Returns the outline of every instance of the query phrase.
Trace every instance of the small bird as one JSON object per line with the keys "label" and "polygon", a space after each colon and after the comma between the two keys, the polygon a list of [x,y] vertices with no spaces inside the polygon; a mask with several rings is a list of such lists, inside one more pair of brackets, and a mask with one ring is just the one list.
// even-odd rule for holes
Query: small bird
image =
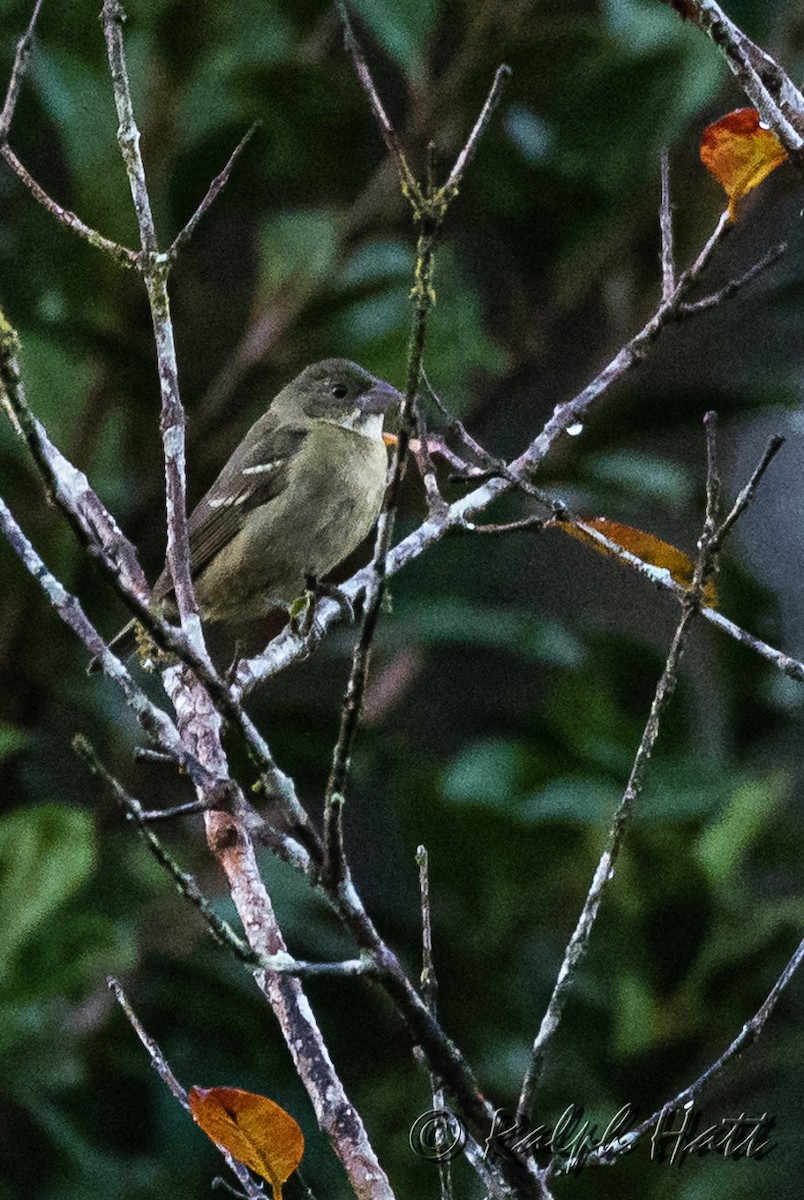
{"label": "small bird", "polygon": [[[383,438],[383,415],[403,398],[396,389],[349,360],[333,358],[308,366],[282,390],[244,437],[188,521],[192,578],[202,620],[236,627],[276,609],[287,609],[310,587],[346,559],[370,531],[379,514],[386,484],[387,450]],[[151,602],[173,620],[177,611],[167,568],[155,583]],[[109,644],[124,652],[133,645],[136,621],[131,621]]]}

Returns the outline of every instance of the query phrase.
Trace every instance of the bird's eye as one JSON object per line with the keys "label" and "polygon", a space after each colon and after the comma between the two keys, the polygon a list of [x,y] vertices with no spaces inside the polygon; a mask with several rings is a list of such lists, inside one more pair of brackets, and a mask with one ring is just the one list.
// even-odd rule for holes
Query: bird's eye
{"label": "bird's eye", "polygon": [[331,393],[336,399],[344,399],[348,393],[348,389],[346,385],[342,384],[336,384],[331,389]]}

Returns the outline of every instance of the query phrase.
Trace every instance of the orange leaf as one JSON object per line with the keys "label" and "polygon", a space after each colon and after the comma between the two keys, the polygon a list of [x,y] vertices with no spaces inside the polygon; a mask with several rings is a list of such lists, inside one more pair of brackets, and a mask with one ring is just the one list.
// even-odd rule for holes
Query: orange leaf
{"label": "orange leaf", "polygon": [[760,183],[787,158],[787,152],[773,132],[761,126],[758,112],[752,108],[742,108],[734,111],[704,129],[701,139],[700,152],[701,161],[721,185],[729,198],[729,210],[731,221],[736,220],[736,206],[739,200]]}
{"label": "orange leaf", "polygon": [[265,1097],[238,1088],[226,1087],[203,1088],[194,1086],[188,1094],[190,1110],[195,1121],[208,1136],[245,1165],[259,1174],[271,1184],[274,1200],[281,1200],[283,1184],[301,1161],[304,1148],[304,1137],[296,1121],[281,1107]]}
{"label": "orange leaf", "polygon": [[[557,519],[554,524],[564,532],[576,538],[602,554],[617,557],[617,550],[608,546],[595,535],[602,535],[615,546],[626,551],[648,565],[667,572],[676,583],[686,588],[692,587],[695,564],[689,555],[652,534],[628,525],[612,521],[604,517],[585,518],[575,524]],[[703,604],[713,608],[717,606],[717,594],[713,582],[709,581],[702,590]]]}
{"label": "orange leaf", "polygon": [[391,433],[387,432],[383,432],[382,437],[384,442],[386,446],[393,446],[397,444],[398,438],[396,434]]}

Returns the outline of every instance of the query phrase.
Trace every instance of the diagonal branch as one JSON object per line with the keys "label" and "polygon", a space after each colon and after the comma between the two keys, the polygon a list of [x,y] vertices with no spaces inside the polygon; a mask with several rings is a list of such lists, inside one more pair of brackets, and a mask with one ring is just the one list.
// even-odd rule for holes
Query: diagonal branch
{"label": "diagonal branch", "polygon": [[[655,1130],[660,1119],[666,1120],[686,1104],[694,1100],[709,1083],[721,1074],[728,1064],[744,1052],[759,1036],[772,1013],[781,995],[804,961],[804,939],[796,949],[759,1009],[743,1026],[740,1032],[718,1058],[692,1083],[677,1094],[673,1100],[663,1106],[619,1139],[616,1147],[602,1146],[585,1155],[584,1165],[609,1165],[617,1160],[618,1156],[631,1150],[636,1141],[648,1130]],[[547,1177],[564,1174],[560,1161],[554,1159],[547,1168]]]}
{"label": "diagonal branch", "polygon": [[687,595],[662,674],[658,682],[648,718],[636,753],[623,797],[615,814],[609,834],[576,926],[567,945],[554,989],[531,1051],[531,1059],[523,1084],[517,1112],[517,1121],[526,1122],[530,1116],[549,1044],[557,1031],[576,968],[586,950],[606,885],[614,878],[616,864],[635,802],[641,792],[649,763],[659,734],[661,718],[676,686],[679,664],[694,617],[702,611],[701,593],[716,564],[716,558],[725,537],[745,510],[769,464],[782,444],[780,439],[773,439],[726,519],[719,522],[720,489],[715,446],[716,415],[709,412],[704,419],[707,441],[707,500],[705,517],[692,589]]}
{"label": "diagonal branch", "polygon": [[36,0],[32,15],[28,27],[18,42],[11,74],[2,111],[0,115],[0,145],[6,142],[25,72],[33,45],[35,27],[43,0]]}
{"label": "diagonal branch", "polygon": [[772,129],[793,159],[800,162],[804,151],[804,96],[780,65],[764,50],[753,42],[724,12],[716,0],[684,0],[684,14],[709,36],[725,57],[727,64],[766,125]]}
{"label": "diagonal branch", "polygon": [[[121,1007],[149,1056],[154,1069],[184,1109],[189,1113],[190,1109],[186,1091],[174,1074],[160,1048],[153,1038],[147,1033],[134,1012],[117,980],[109,975],[107,983],[116,1000]],[[231,1155],[227,1149],[217,1146],[242,1187],[247,1200],[266,1200],[261,1186],[255,1184],[247,1168]]]}
{"label": "diagonal branch", "polygon": [[259,126],[261,122],[254,122],[235,148],[222,171],[212,180],[206,194],[193,215],[174,240],[169,251],[170,257],[174,260],[192,236],[198,224],[225,187],[237,161]]}

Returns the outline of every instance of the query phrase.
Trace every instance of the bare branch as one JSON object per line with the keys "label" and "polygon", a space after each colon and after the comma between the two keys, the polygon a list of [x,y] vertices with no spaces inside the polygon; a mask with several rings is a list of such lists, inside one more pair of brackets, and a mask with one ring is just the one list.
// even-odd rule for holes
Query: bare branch
{"label": "bare branch", "polygon": [[742,515],[755,496],[756,490],[770,464],[783,445],[785,440],[781,435],[775,435],[770,440],[758,464],[747,483],[738,495],[732,508],[715,532],[713,538],[713,547],[719,547],[736,522]]}
{"label": "bare branch", "polygon": [[43,0],[36,0],[33,12],[28,27],[18,42],[3,108],[0,114],[0,146],[6,141],[13,117],[20,90],[27,66],[33,44],[35,27]]}
{"label": "bare branch", "polygon": [[185,477],[185,417],[179,393],[178,372],[167,285],[171,255],[160,253],[140,147],[140,133],[134,118],[122,33],[125,14],[119,0],[103,0],[102,18],[119,127],[117,136],[128,179],[138,225],[142,250],[140,266],[148,294],[156,345],[162,407],[160,426],[165,460],[167,523],[167,560],[182,626],[195,649],[203,654],[204,644],[190,571],[190,554],[187,524]]}
{"label": "bare branch", "polygon": [[465,172],[476,152],[480,141],[501,99],[503,87],[512,74],[511,69],[507,64],[501,64],[497,69],[489,92],[483,107],[465,144],[459,154],[444,186],[445,191],[459,187]]}
{"label": "bare branch", "polygon": [[422,201],[422,193],[408,163],[400,142],[379,96],[361,48],[355,36],[344,0],[336,0],[344,35],[345,46],[352,59],[356,75],[361,86],[366,94],[385,143],[397,167],[404,192],[413,200]]}
{"label": "bare branch", "polygon": [[19,343],[17,335],[0,309],[0,400],[19,436],[25,440],[50,499],[58,505],[89,554],[102,565],[118,584],[124,597],[132,595],[143,604],[151,594],[133,545],[123,534],[116,522],[90,486],[84,473],[77,470],[50,441],[44,428],[29,410],[18,361]]}
{"label": "bare branch", "polygon": [[[153,1067],[174,1096],[189,1114],[190,1109],[186,1091],[173,1073],[164,1055],[155,1040],[149,1036],[136,1016],[120,985],[114,977],[110,976],[106,979],[108,985],[147,1052]],[[221,1153],[238,1180],[249,1200],[265,1200],[265,1195],[261,1187],[254,1183],[247,1169],[226,1150],[218,1146]]]}
{"label": "bare branch", "polygon": [[662,299],[667,302],[676,288],[673,237],[672,209],[669,184],[669,158],[667,149],[663,149],[661,155],[661,195],[660,218],[662,281]]}
{"label": "bare branch", "polygon": [[718,306],[732,298],[747,285],[784,255],[789,249],[788,243],[782,242],[769,250],[755,263],[744,272],[713,293],[696,301],[682,303],[678,309],[677,319],[682,320]]}
{"label": "bare branch", "polygon": [[774,131],[793,159],[800,159],[804,143],[804,96],[780,65],[765,51],[750,40],[736,24],[730,20],[715,0],[686,0],[686,13],[712,40],[724,56],[728,65],[765,124]]}
{"label": "bare branch", "polygon": [[146,734],[201,788],[208,792],[214,792],[220,805],[226,808],[226,801],[218,782],[213,779],[195,756],[187,751],[168,715],[151,702],[141,689],[137,687],[125,667],[109,650],[86,616],[80,604],[48,569],[19,526],[4,501],[0,498],[0,529],[28,571],[36,580],[59,615],[81,639],[90,653],[99,658],[107,674],[118,684]]}
{"label": "bare branch", "polygon": [[119,265],[126,267],[137,267],[138,257],[135,252],[105,237],[88,226],[72,211],[64,208],[51,198],[31,175],[7,144],[0,145],[0,154],[37,201],[63,225],[94,246],[106,253]]}
{"label": "bare branch", "polygon": [[222,171],[213,179],[204,198],[193,215],[174,240],[169,251],[170,259],[175,259],[181,250],[187,243],[192,236],[198,224],[226,185],[236,162],[261,123],[257,120],[249,129],[235,148]]}
{"label": "bare branch", "polygon": [[529,1119],[549,1043],[557,1031],[576,967],[587,948],[605,887],[614,876],[616,863],[635,802],[641,792],[648,765],[659,733],[661,718],[676,686],[678,669],[693,617],[701,610],[701,591],[714,568],[716,556],[724,538],[749,503],[767,467],[783,442],[774,438],[728,516],[719,526],[720,486],[717,473],[715,437],[716,415],[708,412],[705,419],[707,446],[707,507],[692,589],[688,592],[632,767],[626,788],[610,829],[606,846],[600,859],[575,929],[568,943],[555,986],[532,1048],[530,1064],[523,1085],[516,1118],[523,1122]]}
{"label": "bare branch", "polygon": [[[625,1153],[647,1130],[654,1130],[660,1118],[666,1119],[687,1103],[696,1099],[706,1085],[719,1076],[728,1064],[737,1057],[758,1038],[772,1013],[783,991],[788,985],[804,960],[804,940],[802,940],[757,1012],[746,1022],[737,1036],[716,1060],[692,1083],[676,1095],[673,1099],[619,1139],[618,1153]],[[610,1165],[617,1160],[617,1151],[612,1151],[610,1147],[601,1147],[590,1152],[584,1159],[584,1165]],[[547,1177],[561,1175],[563,1171],[560,1161],[554,1159],[547,1168]]]}
{"label": "bare branch", "polygon": [[[299,980],[285,974],[259,969],[254,973],[255,981],[268,1000],[278,1020],[298,1074],[305,1086],[321,1129],[326,1132],[347,1173],[358,1200],[393,1200],[393,1192],[372,1147],[359,1114],[350,1101],[335,1068]],[[287,955],[287,949],[257,864],[253,844],[244,826],[221,813],[212,813],[207,816],[208,841],[227,876],[232,897],[252,948],[267,964],[277,955]]]}

